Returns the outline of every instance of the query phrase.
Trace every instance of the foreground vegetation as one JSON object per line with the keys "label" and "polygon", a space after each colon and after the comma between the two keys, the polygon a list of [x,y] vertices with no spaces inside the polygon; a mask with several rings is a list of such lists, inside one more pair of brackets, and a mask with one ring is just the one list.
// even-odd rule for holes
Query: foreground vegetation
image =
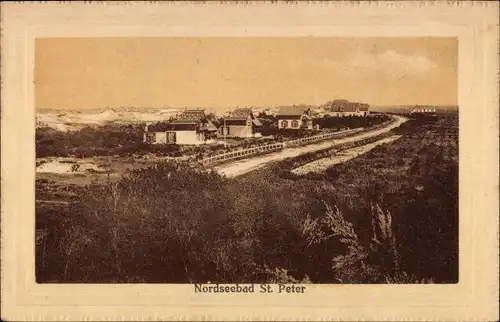
{"label": "foreground vegetation", "polygon": [[[119,180],[102,184],[92,184],[66,195],[64,203],[46,204],[37,203],[37,281],[42,282],[281,282],[380,283],[456,282],[458,278],[458,140],[456,117],[447,117],[429,125],[412,120],[396,131],[404,137],[393,144],[382,146],[344,164],[333,167],[322,176],[301,178],[281,177],[279,170],[281,164],[251,173],[234,180],[173,163],[164,163],[145,169],[134,170]],[[36,194],[47,193],[39,183]]]}
{"label": "foreground vegetation", "polygon": [[[432,278],[438,282],[458,282],[458,117],[451,115],[429,123],[413,120],[396,129],[393,134],[404,135],[401,139],[393,143],[380,146],[361,156],[342,164],[331,167],[322,174],[310,173],[303,177],[296,176],[285,170],[322,156],[321,150],[318,156],[303,156],[290,160],[285,160],[276,171],[282,177],[295,182],[315,186],[329,187],[329,195],[336,197],[328,202],[346,205],[343,215],[352,216],[355,227],[364,232],[370,232],[370,222],[365,219],[370,217],[374,203],[392,214],[393,233],[397,245],[401,271],[422,278]],[[371,235],[364,233],[366,239]]]}

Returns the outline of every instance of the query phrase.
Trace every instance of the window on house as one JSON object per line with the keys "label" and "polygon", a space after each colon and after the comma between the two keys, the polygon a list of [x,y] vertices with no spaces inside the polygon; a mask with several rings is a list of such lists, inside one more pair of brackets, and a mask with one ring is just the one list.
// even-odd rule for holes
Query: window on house
{"label": "window on house", "polygon": [[292,127],[295,128],[299,127],[299,125],[298,121],[294,120],[293,120],[291,124]]}
{"label": "window on house", "polygon": [[283,128],[287,128],[288,126],[288,122],[285,120],[281,122],[281,127]]}
{"label": "window on house", "polygon": [[174,132],[167,132],[167,143],[176,143],[176,133]]}
{"label": "window on house", "polygon": [[147,133],[146,136],[146,143],[150,143],[154,142],[155,137],[155,133]]}

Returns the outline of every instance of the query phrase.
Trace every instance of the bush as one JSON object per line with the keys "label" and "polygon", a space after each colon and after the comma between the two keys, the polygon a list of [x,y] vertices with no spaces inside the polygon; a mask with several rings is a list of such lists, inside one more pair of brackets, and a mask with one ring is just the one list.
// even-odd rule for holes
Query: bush
{"label": "bush", "polygon": [[142,142],[143,129],[142,125],[123,125],[107,124],[103,126],[93,127],[88,126],[78,131],[70,132],[63,132],[47,127],[37,128],[36,133],[36,153],[38,158],[51,156],[66,157],[84,157],[105,156],[117,154],[127,155],[128,153],[149,152],[147,145]]}
{"label": "bush", "polygon": [[321,128],[332,129],[353,128],[366,127],[370,127],[380,125],[390,120],[390,116],[383,114],[384,115],[363,117],[356,116],[338,117],[334,117],[324,116],[326,117],[316,119],[315,121]]}

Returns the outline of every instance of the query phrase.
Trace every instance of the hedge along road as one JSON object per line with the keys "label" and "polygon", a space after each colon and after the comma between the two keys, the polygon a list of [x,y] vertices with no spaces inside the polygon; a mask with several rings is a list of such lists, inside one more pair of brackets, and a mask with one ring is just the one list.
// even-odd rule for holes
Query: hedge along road
{"label": "hedge along road", "polygon": [[214,170],[223,175],[230,177],[236,177],[261,168],[274,161],[280,161],[291,157],[295,157],[306,153],[313,152],[341,144],[355,142],[365,139],[375,137],[381,134],[388,132],[406,122],[408,119],[404,117],[393,115],[394,121],[389,124],[385,127],[360,133],[355,135],[340,139],[336,139],[332,141],[325,141],[300,147],[286,148],[280,151],[245,159],[227,163],[214,167]]}

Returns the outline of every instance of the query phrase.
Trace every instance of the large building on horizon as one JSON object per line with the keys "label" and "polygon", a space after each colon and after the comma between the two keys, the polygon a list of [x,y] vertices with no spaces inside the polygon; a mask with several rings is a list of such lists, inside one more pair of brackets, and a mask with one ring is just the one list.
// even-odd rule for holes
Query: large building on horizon
{"label": "large building on horizon", "polygon": [[358,116],[362,117],[370,115],[370,105],[368,104],[356,102],[352,102],[345,100],[334,100],[329,102],[328,102],[322,106],[323,111],[323,115],[333,117],[339,117]]}

